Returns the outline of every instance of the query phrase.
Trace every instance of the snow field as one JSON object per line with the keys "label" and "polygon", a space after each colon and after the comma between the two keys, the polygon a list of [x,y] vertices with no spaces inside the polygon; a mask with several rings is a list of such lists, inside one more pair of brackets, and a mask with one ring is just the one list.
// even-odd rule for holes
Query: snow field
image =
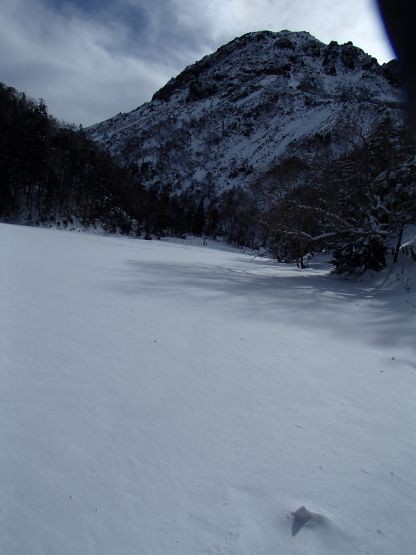
{"label": "snow field", "polygon": [[[2,225],[0,231],[2,266],[0,273],[0,355],[1,387],[0,470],[0,551],[8,555],[167,554],[346,554],[409,555],[414,553],[416,502],[414,387],[416,376],[414,294],[397,290],[378,291],[370,282],[356,283],[336,279],[318,264],[305,271],[237,251]],[[326,518],[322,526],[307,525],[292,538],[290,513],[303,505]]]}

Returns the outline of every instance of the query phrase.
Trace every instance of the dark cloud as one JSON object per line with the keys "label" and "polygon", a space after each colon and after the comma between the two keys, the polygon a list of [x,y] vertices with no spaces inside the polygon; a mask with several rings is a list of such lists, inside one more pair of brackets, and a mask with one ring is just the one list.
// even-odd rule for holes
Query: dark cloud
{"label": "dark cloud", "polygon": [[306,3],[302,0],[167,0],[3,0],[0,15],[0,79],[32,96],[45,98],[52,113],[59,118],[87,125],[111,116],[120,111],[127,111],[150,99],[153,93],[169,79],[185,67],[229,40],[246,32],[263,29],[278,30],[285,28],[296,30],[307,30],[325,42],[332,40],[343,42],[350,40],[384,62],[389,56],[388,47],[376,18],[371,0],[351,0],[347,3],[327,0],[317,0]]}

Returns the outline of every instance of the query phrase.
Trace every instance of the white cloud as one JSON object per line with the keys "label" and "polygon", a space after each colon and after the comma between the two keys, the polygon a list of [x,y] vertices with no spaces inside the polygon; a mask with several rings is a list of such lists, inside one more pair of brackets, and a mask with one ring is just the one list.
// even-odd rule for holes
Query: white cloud
{"label": "white cloud", "polygon": [[31,96],[45,98],[51,113],[62,119],[87,124],[112,116],[117,111],[130,109],[147,100],[166,80],[169,75],[169,66],[138,57],[133,57],[116,49],[112,53],[111,46],[122,42],[125,31],[122,26],[115,25],[107,26],[74,16],[65,16],[45,10],[31,9],[26,18],[20,18],[19,4],[14,1],[8,12],[0,14],[0,49],[2,53],[1,78],[7,84],[26,91]]}

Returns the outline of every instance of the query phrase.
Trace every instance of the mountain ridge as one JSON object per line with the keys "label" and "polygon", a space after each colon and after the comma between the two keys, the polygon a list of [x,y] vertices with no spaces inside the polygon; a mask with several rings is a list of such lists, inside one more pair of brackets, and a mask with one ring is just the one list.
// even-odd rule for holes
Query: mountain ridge
{"label": "mountain ridge", "polygon": [[[86,130],[88,135],[122,164],[131,168],[138,181],[146,187],[168,188],[171,193],[191,190],[219,192],[241,187],[246,188],[254,185],[285,157],[296,153],[312,159],[324,146],[336,155],[346,151],[356,135],[365,135],[376,122],[389,115],[400,121],[403,113],[403,95],[396,60],[379,66],[378,61],[349,42],[341,45],[333,41],[326,45],[305,31],[259,31],[238,37],[185,69],[154,94],[151,101],[128,113],[120,114]],[[314,143],[309,153],[302,144],[306,142]]]}

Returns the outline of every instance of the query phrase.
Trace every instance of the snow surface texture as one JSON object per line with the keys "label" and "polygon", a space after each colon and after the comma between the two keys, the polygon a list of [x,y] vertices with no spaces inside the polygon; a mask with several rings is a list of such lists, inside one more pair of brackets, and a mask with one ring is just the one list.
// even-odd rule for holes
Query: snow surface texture
{"label": "snow surface texture", "polygon": [[[1,224],[0,229],[2,264],[0,275],[1,461],[0,552],[9,555],[93,555],[306,554],[310,555],[368,553],[373,555],[414,554],[415,541],[416,473],[415,458],[415,295],[394,284],[385,292],[369,281],[358,283],[336,279],[318,265],[305,270],[232,251],[174,243],[98,236]],[[292,513],[303,505],[323,519],[311,519],[292,537]]]}
{"label": "snow surface texture", "polygon": [[[328,148],[334,156],[346,151],[358,137],[368,135],[373,123],[389,114],[395,122],[402,118],[402,92],[385,67],[351,43],[325,45],[306,32],[274,32],[262,31],[239,37],[186,69],[153,96],[153,100],[128,113],[122,113],[87,129],[88,135],[124,164],[137,167],[139,182],[147,186],[160,184],[169,185],[173,192],[191,188],[219,192],[238,186],[246,187],[264,179],[277,164],[282,156],[300,155],[303,161],[323,149],[322,139],[330,137]],[[307,140],[315,141],[308,148]]]}

